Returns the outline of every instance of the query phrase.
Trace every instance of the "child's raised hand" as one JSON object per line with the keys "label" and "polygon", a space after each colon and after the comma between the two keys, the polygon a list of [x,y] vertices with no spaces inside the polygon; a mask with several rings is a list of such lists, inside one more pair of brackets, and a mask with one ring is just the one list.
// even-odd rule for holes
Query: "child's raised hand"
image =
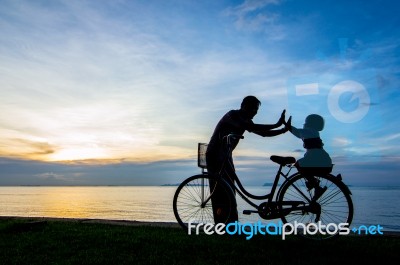
{"label": "child's raised hand", "polygon": [[286,131],[290,131],[291,129],[291,122],[292,116],[288,117],[290,118],[285,122],[285,129]]}

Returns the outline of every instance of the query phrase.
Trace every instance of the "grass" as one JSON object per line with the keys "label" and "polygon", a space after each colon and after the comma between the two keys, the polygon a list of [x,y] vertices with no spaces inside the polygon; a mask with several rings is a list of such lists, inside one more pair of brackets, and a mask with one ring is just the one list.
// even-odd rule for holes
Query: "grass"
{"label": "grass", "polygon": [[289,236],[284,242],[279,236],[255,236],[250,241],[240,236],[225,236],[189,235],[182,229],[161,227],[139,226],[127,226],[58,221],[49,221],[31,224],[26,220],[5,219],[0,221],[0,264],[188,264],[192,265],[199,264],[318,264],[398,264],[400,244],[400,237],[376,236],[348,236],[326,241],[310,241],[294,236]]}

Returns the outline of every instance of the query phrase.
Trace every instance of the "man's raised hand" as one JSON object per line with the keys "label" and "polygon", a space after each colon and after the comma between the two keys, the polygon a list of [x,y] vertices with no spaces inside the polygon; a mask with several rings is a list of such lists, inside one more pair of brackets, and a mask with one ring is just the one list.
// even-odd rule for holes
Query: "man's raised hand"
{"label": "man's raised hand", "polygon": [[279,120],[278,123],[279,126],[283,124],[286,124],[285,119],[285,114],[286,110],[283,110],[283,111]]}

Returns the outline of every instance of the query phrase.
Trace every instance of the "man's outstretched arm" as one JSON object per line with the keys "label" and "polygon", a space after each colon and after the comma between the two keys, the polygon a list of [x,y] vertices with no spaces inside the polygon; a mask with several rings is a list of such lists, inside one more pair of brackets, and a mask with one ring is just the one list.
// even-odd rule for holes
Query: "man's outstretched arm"
{"label": "man's outstretched arm", "polygon": [[[263,137],[271,137],[286,133],[287,131],[291,130],[292,126],[291,125],[291,116],[286,123],[284,120],[285,127],[281,129],[277,130],[256,130],[252,132]],[[283,112],[283,116],[284,118],[284,114]]]}
{"label": "man's outstretched arm", "polygon": [[281,134],[285,134],[283,133],[287,132],[287,129],[283,128],[284,129],[272,130],[256,131],[251,132],[254,133],[263,137],[271,137],[276,136]]}
{"label": "man's outstretched arm", "polygon": [[[285,114],[286,110],[283,110],[283,111],[280,118],[277,123],[273,124],[251,124],[251,126],[249,126],[248,131],[252,132],[262,133],[267,132],[273,129],[275,129],[279,127],[284,124],[285,124]],[[272,136],[274,136],[273,134]]]}
{"label": "man's outstretched arm", "polygon": [[249,130],[247,130],[254,133],[257,132],[265,132],[269,131],[273,129],[275,129],[281,126],[283,124],[280,124],[279,122],[275,124],[253,124],[249,125]]}

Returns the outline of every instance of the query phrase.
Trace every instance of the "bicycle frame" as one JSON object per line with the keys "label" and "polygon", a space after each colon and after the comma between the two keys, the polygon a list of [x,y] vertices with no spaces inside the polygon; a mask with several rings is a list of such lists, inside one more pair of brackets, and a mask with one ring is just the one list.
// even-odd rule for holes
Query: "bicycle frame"
{"label": "bicycle frame", "polygon": [[239,195],[239,196],[249,204],[255,208],[258,208],[258,205],[257,205],[249,199],[249,198],[257,200],[267,200],[268,204],[272,202],[275,195],[276,190],[278,186],[281,175],[285,180],[286,181],[287,180],[289,175],[292,168],[293,167],[289,167],[289,169],[285,175],[282,171],[283,167],[284,166],[280,165],[275,177],[274,181],[269,193],[265,195],[257,196],[259,195],[254,195],[248,192],[244,187],[237,176],[237,175],[234,176],[236,185],[235,184],[234,189]]}
{"label": "bicycle frame", "polygon": [[[236,184],[233,185],[232,190],[238,193],[241,198],[258,211],[254,211],[246,210],[249,212],[259,213],[258,209],[259,205],[256,204],[249,199],[249,198],[257,200],[267,200],[267,204],[272,204],[279,182],[281,176],[286,180],[281,184],[281,188],[284,184],[289,178],[289,174],[294,166],[286,166],[290,168],[285,174],[282,170],[284,166],[280,164],[269,194],[258,196],[259,195],[254,195],[247,191],[242,184],[235,172],[233,177]],[[233,169],[233,165],[229,164],[229,158],[232,154],[232,147],[231,138],[243,138],[243,136],[231,134],[223,137],[227,139],[227,148],[228,146],[227,154],[219,172],[218,179],[224,179],[221,177],[223,171],[226,171],[226,166],[230,166]],[[304,202],[301,201],[292,201],[284,204],[295,206],[299,206],[298,205]],[[209,197],[203,204],[205,205],[209,200]],[[227,185],[231,186],[225,181],[224,181]],[[307,199],[308,200],[307,196],[303,196]],[[233,170],[229,173],[231,173],[235,171]],[[211,198],[213,192],[210,195]]]}

